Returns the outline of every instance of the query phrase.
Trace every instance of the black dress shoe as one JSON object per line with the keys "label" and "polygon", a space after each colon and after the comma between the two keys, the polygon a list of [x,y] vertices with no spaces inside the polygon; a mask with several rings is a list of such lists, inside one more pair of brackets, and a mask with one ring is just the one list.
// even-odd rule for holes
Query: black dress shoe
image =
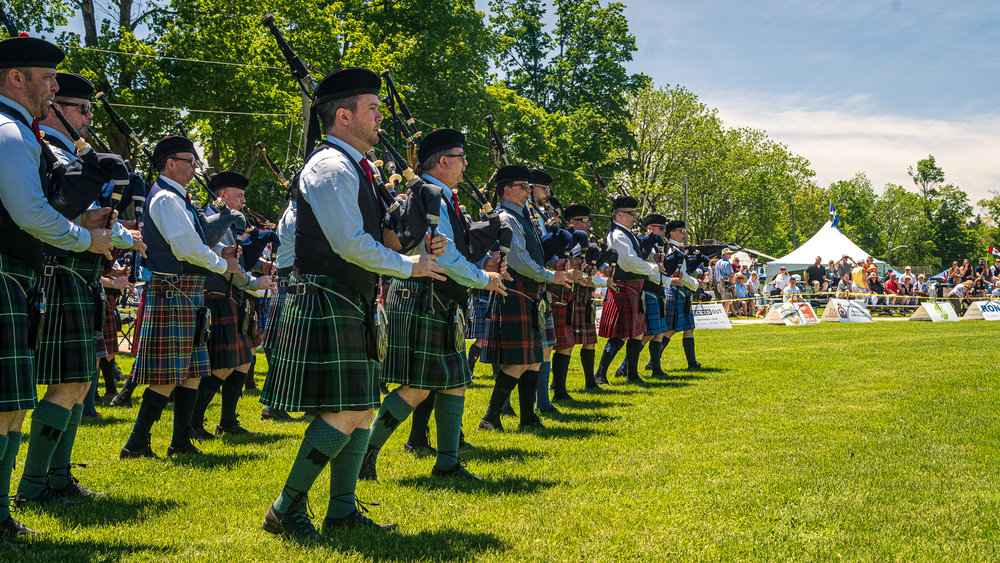
{"label": "black dress shoe", "polygon": [[10,498],[14,506],[21,507],[31,504],[41,506],[68,506],[74,503],[69,500],[56,495],[46,487],[37,496],[29,498],[19,493]]}
{"label": "black dress shoe", "polygon": [[94,498],[104,496],[108,493],[91,491],[79,484],[79,480],[74,477],[70,476],[70,482],[65,486],[58,489],[49,487],[54,494],[67,499],[81,496]]}
{"label": "black dress shoe", "polygon": [[518,424],[518,430],[523,430],[542,429],[546,428],[542,422],[538,417],[534,417],[534,420],[523,422]]}
{"label": "black dress shoe", "polygon": [[217,437],[211,433],[206,430],[203,424],[198,425],[193,425],[191,431],[191,438],[200,442],[213,440]]}
{"label": "black dress shoe", "polygon": [[609,381],[603,376],[596,376],[595,379],[595,383],[598,385],[609,385]]}
{"label": "black dress shoe", "polygon": [[360,480],[378,482],[376,466],[378,451],[373,448],[368,448],[362,460],[358,478]]}
{"label": "black dress shoe", "polygon": [[403,445],[404,451],[411,453],[436,454],[437,453],[436,449],[432,447],[429,443],[417,443],[415,444],[408,441]]}
{"label": "black dress shoe", "polygon": [[379,524],[357,511],[348,516],[343,518],[325,518],[322,525],[322,533],[326,534],[338,529],[347,528],[365,528],[380,531],[388,532],[397,528],[397,524]]}
{"label": "black dress shoe", "polygon": [[436,465],[432,469],[431,475],[435,477],[457,477],[474,481],[481,482],[483,479],[469,472],[460,462],[450,469],[439,469]]}
{"label": "black dress shoe", "polygon": [[517,416],[517,412],[513,409],[512,405],[509,404],[502,408],[499,415],[504,416],[512,416],[510,417]]}
{"label": "black dress shoe", "polygon": [[479,430],[484,431],[504,431],[499,415],[495,418],[484,418],[480,420],[478,427]]}
{"label": "black dress shoe", "polygon": [[623,365],[617,369],[614,375],[615,377],[622,378],[626,377],[626,370]]}
{"label": "black dress shoe", "polygon": [[227,434],[234,436],[252,436],[259,435],[259,433],[247,430],[237,422],[235,425],[226,426],[218,425],[215,429],[215,435],[220,436]]}
{"label": "black dress shoe", "polygon": [[647,386],[647,382],[637,376],[635,376],[630,378],[626,378],[624,382],[626,384],[641,386]]}
{"label": "black dress shoe", "polygon": [[269,407],[264,407],[261,412],[260,416],[260,420],[288,421],[293,419],[286,411]]}
{"label": "black dress shoe", "polygon": [[574,399],[569,394],[564,392],[565,393],[560,393],[553,395],[551,400],[554,402],[571,401]]}
{"label": "black dress shoe", "polygon": [[170,457],[179,454],[189,454],[200,455],[204,453],[198,448],[192,444],[188,443],[180,446],[169,446],[167,450],[167,456]]}
{"label": "black dress shoe", "polygon": [[132,408],[132,391],[125,386],[121,391],[111,399],[109,406],[114,407]]}
{"label": "black dress shoe", "polygon": [[120,454],[120,459],[145,458],[158,459],[158,456],[154,453],[149,445],[148,445],[138,450],[130,450],[125,447],[122,448]]}
{"label": "black dress shoe", "polygon": [[261,528],[269,533],[289,537],[299,540],[317,540],[322,538],[310,521],[305,500],[306,496],[303,492],[295,499],[287,512],[283,514],[275,509],[272,504],[268,509]]}
{"label": "black dress shoe", "polygon": [[690,362],[688,365],[688,369],[691,370],[698,370],[702,369],[702,365],[700,363],[696,362],[692,364]]}
{"label": "black dress shoe", "polygon": [[9,516],[0,523],[0,539],[9,539],[21,536],[31,536],[41,534],[42,532],[31,529],[15,519],[11,516]]}
{"label": "black dress shoe", "polygon": [[661,378],[667,378],[670,376],[661,370],[659,371],[653,371],[650,375],[650,377]]}
{"label": "black dress shoe", "polygon": [[554,406],[550,406],[542,409],[537,409],[536,413],[537,412],[541,412],[539,413],[554,415],[559,414],[563,414]]}

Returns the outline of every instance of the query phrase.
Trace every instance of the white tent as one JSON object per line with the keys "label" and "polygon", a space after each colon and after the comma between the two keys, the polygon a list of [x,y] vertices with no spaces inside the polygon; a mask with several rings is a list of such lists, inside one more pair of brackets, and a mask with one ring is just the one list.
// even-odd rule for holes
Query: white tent
{"label": "white tent", "polygon": [[[856,245],[828,220],[825,225],[810,239],[793,252],[766,265],[766,275],[769,280],[778,274],[781,266],[785,266],[790,273],[800,273],[813,264],[817,256],[822,257],[822,264],[827,267],[829,260],[839,261],[845,253],[857,262],[863,262],[870,254]],[[886,263],[876,259],[875,263],[878,267],[879,275],[884,275],[887,270]]]}

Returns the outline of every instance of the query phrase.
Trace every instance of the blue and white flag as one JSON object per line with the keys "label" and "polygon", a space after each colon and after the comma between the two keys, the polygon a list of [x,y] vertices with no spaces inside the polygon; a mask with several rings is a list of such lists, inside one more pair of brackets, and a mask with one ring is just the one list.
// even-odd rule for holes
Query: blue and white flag
{"label": "blue and white flag", "polygon": [[837,227],[839,223],[839,218],[831,199],[830,202],[829,213],[832,217],[831,222],[833,227]]}

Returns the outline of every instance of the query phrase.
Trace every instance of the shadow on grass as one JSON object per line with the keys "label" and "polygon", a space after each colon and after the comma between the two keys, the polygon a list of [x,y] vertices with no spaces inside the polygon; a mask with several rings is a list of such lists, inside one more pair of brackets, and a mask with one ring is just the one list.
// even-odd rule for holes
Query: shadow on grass
{"label": "shadow on grass", "polygon": [[547,414],[543,417],[558,422],[591,422],[591,423],[612,421],[620,418],[619,416],[592,411],[590,412],[577,413],[564,411],[559,414]]}
{"label": "shadow on grass", "polygon": [[490,448],[484,447],[480,449],[460,454],[460,458],[474,460],[486,463],[492,463],[512,461],[519,462],[523,462],[529,459],[543,458],[546,454],[540,451],[527,450],[520,448]]}
{"label": "shadow on grass", "polygon": [[551,488],[559,484],[558,481],[508,475],[498,478],[488,478],[481,481],[474,481],[464,478],[442,477],[436,477],[429,475],[425,475],[417,477],[407,477],[397,481],[401,485],[428,491],[454,491],[466,493],[484,493],[500,495],[520,495],[533,494],[545,489]]}
{"label": "shadow on grass", "polygon": [[154,560],[168,557],[173,550],[164,546],[145,543],[118,541],[71,540],[60,541],[54,537],[42,535],[39,539],[4,552],[3,560],[50,563],[57,560],[61,563],[101,561],[118,561],[132,558],[128,556],[142,555],[142,560]]}
{"label": "shadow on grass", "polygon": [[107,415],[105,415],[100,418],[92,417],[84,417],[82,420],[82,426],[89,427],[98,427],[100,428],[114,426],[124,424],[132,424],[134,421],[134,417],[129,418],[125,417],[114,417]]}
{"label": "shadow on grass", "polygon": [[678,372],[689,373],[693,374],[700,373],[710,374],[715,373],[722,373],[728,371],[728,370],[724,368],[712,367],[703,367],[701,368],[696,368],[692,369],[688,368],[671,370],[671,371]]}
{"label": "shadow on grass", "polygon": [[[556,406],[565,406],[572,409],[589,410],[593,410],[618,407],[618,402],[598,400],[598,397],[606,397],[610,398],[614,396],[614,393],[606,392],[599,394],[589,394],[582,391],[571,400],[559,401]],[[581,399],[580,396],[586,396],[587,398]]]}
{"label": "shadow on grass", "polygon": [[78,526],[82,527],[115,525],[125,523],[146,520],[178,508],[183,505],[175,501],[149,497],[123,497],[111,495],[90,499],[77,500],[71,506],[45,507],[45,513],[69,526]]}
{"label": "shadow on grass", "polygon": [[289,433],[274,433],[266,432],[253,435],[236,435],[224,434],[216,439],[228,444],[268,444],[278,442],[288,438],[294,437],[294,435]]}
{"label": "shadow on grass", "polygon": [[326,535],[323,543],[324,547],[350,552],[357,552],[370,559],[381,560],[416,561],[461,561],[477,559],[479,555],[488,552],[502,552],[509,549],[508,544],[492,533],[476,533],[451,529],[418,532],[414,534],[407,534],[397,531],[390,533],[354,528],[349,530],[339,530]]}
{"label": "shadow on grass", "polygon": [[180,465],[197,468],[212,469],[222,467],[229,468],[233,468],[240,464],[265,459],[265,455],[257,453],[227,454],[221,454],[205,453],[203,454],[182,454],[167,458],[170,462],[176,465]]}
{"label": "shadow on grass", "polygon": [[557,420],[544,428],[535,428],[519,431],[521,433],[525,433],[532,434],[540,438],[553,439],[582,439],[597,435],[608,436],[613,436],[615,433],[609,430],[605,430],[595,429],[591,427],[573,428],[559,425]]}

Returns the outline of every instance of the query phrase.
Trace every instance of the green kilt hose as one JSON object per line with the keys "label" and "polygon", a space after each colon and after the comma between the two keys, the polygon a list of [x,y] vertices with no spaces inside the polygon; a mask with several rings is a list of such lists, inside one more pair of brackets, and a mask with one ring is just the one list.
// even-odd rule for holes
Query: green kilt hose
{"label": "green kilt hose", "polygon": [[145,286],[142,324],[132,374],[138,382],[151,385],[180,384],[184,379],[209,376],[209,359],[207,345],[195,346],[194,340],[196,329],[197,309],[204,305],[204,275],[171,275],[154,273]]}
{"label": "green kilt hose", "polygon": [[576,284],[573,291],[573,300],[572,305],[573,309],[572,326],[575,344],[582,345],[597,344],[597,333],[594,316],[596,307],[593,297],[595,288]]}
{"label": "green kilt hose", "polygon": [[251,362],[250,352],[251,344],[249,338],[238,330],[238,313],[237,306],[233,299],[223,293],[205,292],[205,305],[211,312],[211,337],[208,344],[208,353],[211,370],[230,369]]}
{"label": "green kilt hose", "polygon": [[267,350],[272,349],[277,336],[277,330],[281,312],[286,298],[287,292],[288,278],[283,276],[277,278],[278,289],[270,295],[268,302],[268,310],[266,322],[261,338],[260,347]]}
{"label": "green kilt hose", "polygon": [[692,310],[692,304],[691,293],[687,288],[679,287],[669,287],[666,293],[666,298],[665,307],[666,313],[664,321],[665,327],[667,331],[672,330],[678,332],[695,329],[694,316]]}
{"label": "green kilt hose", "polygon": [[118,335],[121,329],[121,319],[117,310],[118,297],[117,292],[107,292],[105,302],[105,318],[103,328],[103,339],[108,358],[113,358],[118,351],[119,344]]}
{"label": "green kilt hose", "polygon": [[[308,281],[308,286],[290,285],[278,326],[278,333],[271,352],[271,363],[260,397],[260,402],[272,408],[295,412],[335,412],[347,410],[368,410],[379,406],[379,364],[369,360],[366,350],[364,313],[365,305],[361,296],[337,283],[329,276],[292,274],[292,284]],[[340,297],[326,290],[336,291]],[[297,293],[304,287],[304,294]]]}
{"label": "green kilt hose", "polygon": [[573,308],[574,289],[558,286],[548,291],[552,299],[552,315],[556,342],[555,347],[558,350],[574,347],[575,343],[574,331],[570,321],[569,315]]}
{"label": "green kilt hose", "polygon": [[485,337],[485,332],[486,316],[490,301],[490,292],[482,290],[473,290],[472,295],[472,308],[470,318],[466,330],[466,339],[477,340]]}
{"label": "green kilt hose", "polygon": [[508,296],[504,298],[495,293],[492,315],[487,315],[483,349],[480,362],[486,364],[497,364],[514,365],[538,363],[542,361],[544,331],[537,330],[534,326],[535,304],[540,297],[540,288],[526,293],[524,282],[519,280],[508,286]]}
{"label": "green kilt hose", "polygon": [[0,412],[9,412],[33,409],[37,399],[35,383],[35,359],[29,343],[29,333],[28,296],[35,278],[34,270],[21,261],[0,253]]}
{"label": "green kilt hose", "polygon": [[103,349],[103,338],[97,343],[94,327],[96,311],[92,289],[88,284],[93,282],[103,269],[99,265],[95,271],[94,266],[96,259],[82,259],[72,256],[59,259],[59,265],[47,261],[43,275],[38,278],[38,291],[44,291],[46,298],[46,313],[42,316],[39,340],[36,349],[36,384],[45,385],[68,383],[86,383],[92,380],[96,371],[98,345]]}
{"label": "green kilt hose", "polygon": [[385,304],[388,321],[388,352],[382,367],[382,382],[404,385],[419,389],[436,390],[447,390],[467,386],[473,379],[464,352],[456,352],[452,330],[452,317],[456,307],[464,308],[464,304],[453,303],[450,299],[435,296],[434,312],[429,313],[425,310],[427,283],[419,281],[394,279],[389,284]]}
{"label": "green kilt hose", "polygon": [[666,322],[664,317],[661,313],[661,307],[662,299],[657,300],[657,295],[650,291],[644,291],[645,308],[646,336],[654,336],[666,332]]}
{"label": "green kilt hose", "polygon": [[643,280],[631,280],[629,281],[615,281],[616,289],[607,293],[602,311],[599,329],[599,336],[603,338],[620,338],[624,339],[635,338],[643,335],[645,331],[645,316],[642,309],[643,289]]}

